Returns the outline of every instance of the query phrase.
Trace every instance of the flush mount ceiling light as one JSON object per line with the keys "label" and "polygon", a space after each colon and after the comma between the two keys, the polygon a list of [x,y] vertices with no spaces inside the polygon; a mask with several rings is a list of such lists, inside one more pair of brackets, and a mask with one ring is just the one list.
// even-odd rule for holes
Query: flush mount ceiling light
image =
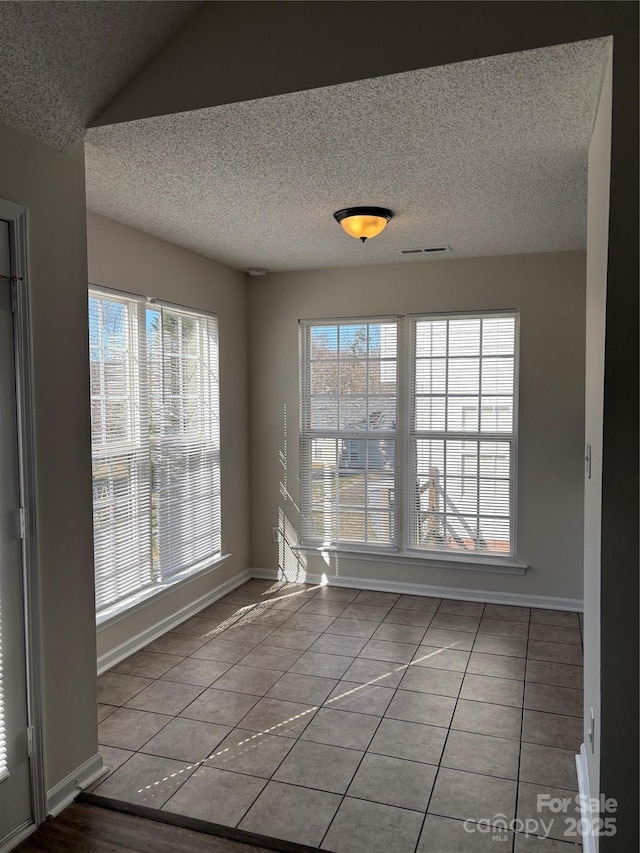
{"label": "flush mount ceiling light", "polygon": [[354,207],[340,210],[334,213],[334,217],[347,234],[364,242],[368,239],[379,234],[393,217],[393,213],[389,209],[378,207]]}

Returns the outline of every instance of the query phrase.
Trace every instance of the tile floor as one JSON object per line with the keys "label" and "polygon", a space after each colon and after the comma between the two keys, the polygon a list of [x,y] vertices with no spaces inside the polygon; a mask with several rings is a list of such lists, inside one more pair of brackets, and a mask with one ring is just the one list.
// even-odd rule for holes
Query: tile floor
{"label": "tile floor", "polygon": [[574,756],[582,740],[582,625],[577,613],[258,580],[252,580],[99,677],[99,738],[105,762],[113,771],[92,792],[338,853],[440,853],[487,851],[569,853],[577,848],[564,836],[565,816],[557,816],[546,841],[520,832],[481,832],[482,825],[472,822],[555,817],[536,811],[537,794],[574,798],[577,786]]}

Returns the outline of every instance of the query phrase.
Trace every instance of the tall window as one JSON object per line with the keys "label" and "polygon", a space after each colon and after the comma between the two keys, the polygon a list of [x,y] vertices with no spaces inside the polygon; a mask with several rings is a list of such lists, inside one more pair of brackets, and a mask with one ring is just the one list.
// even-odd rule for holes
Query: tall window
{"label": "tall window", "polygon": [[166,582],[181,573],[204,566],[221,552],[219,426],[218,331],[216,318],[201,313],[149,302],[139,297],[90,289],[89,316],[96,606],[99,612],[132,595]]}
{"label": "tall window", "polygon": [[515,557],[515,481],[517,316],[513,313],[490,314],[334,321],[306,321],[301,323],[303,541],[310,545],[341,545],[375,551],[452,552]]}
{"label": "tall window", "polygon": [[301,327],[303,360],[302,441],[303,537],[306,541],[323,544],[354,543],[383,549],[394,547],[397,542],[395,493],[396,489],[395,466],[397,435],[397,324],[394,319],[341,323],[303,323]]}

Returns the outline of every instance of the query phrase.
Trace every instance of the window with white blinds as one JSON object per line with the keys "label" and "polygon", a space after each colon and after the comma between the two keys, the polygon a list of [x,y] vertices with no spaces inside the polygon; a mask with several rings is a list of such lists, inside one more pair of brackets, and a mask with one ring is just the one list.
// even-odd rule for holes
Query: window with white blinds
{"label": "window with white blinds", "polygon": [[301,467],[303,500],[302,535],[304,542],[328,545],[347,544],[382,549],[395,548],[397,541],[395,464],[397,437],[397,323],[393,318],[342,322],[302,322],[300,327],[302,359],[302,459]]}
{"label": "window with white blinds", "polygon": [[517,385],[517,315],[511,311],[491,314],[301,321],[301,442],[302,542],[310,546],[343,546],[376,551],[468,553],[515,558],[515,484]]}
{"label": "window with white blinds", "polygon": [[140,297],[90,289],[89,317],[96,607],[99,612],[139,592],[166,582],[184,570],[194,569],[221,554],[218,331],[217,320],[210,315],[147,301]]}
{"label": "window with white blinds", "polygon": [[513,313],[477,316],[431,317],[411,318],[411,380],[409,446],[410,482],[415,488],[409,499],[409,548],[480,553],[511,557],[515,556],[514,513],[516,386],[516,317]]}

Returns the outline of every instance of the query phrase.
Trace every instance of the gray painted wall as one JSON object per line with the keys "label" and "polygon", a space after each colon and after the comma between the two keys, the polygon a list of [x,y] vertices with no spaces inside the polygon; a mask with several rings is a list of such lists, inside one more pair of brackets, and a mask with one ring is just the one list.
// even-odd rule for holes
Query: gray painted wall
{"label": "gray painted wall", "polygon": [[40,576],[45,757],[46,785],[49,789],[97,753],[94,596],[89,406],[88,335],[84,163],[82,146],[67,156],[10,128],[0,124],[0,197],[28,207],[36,447],[38,551]]}
{"label": "gray painted wall", "polygon": [[[319,556],[307,556],[306,570],[379,580],[389,580],[582,600],[585,274],[585,256],[583,251],[532,255],[438,261],[370,267],[273,274],[251,281],[249,292],[250,313],[252,564],[255,568],[276,569],[285,558],[290,569],[297,563],[292,552],[281,558],[271,536],[283,513],[293,539],[299,530],[298,319],[518,308],[521,313],[520,340],[520,394],[518,480],[518,557],[531,566],[524,576],[436,569],[380,562],[341,559],[329,568]],[[285,474],[287,498],[282,494]]]}
{"label": "gray painted wall", "polygon": [[245,275],[218,263],[103,217],[90,213],[87,218],[89,262],[89,281],[93,284],[114,288],[216,313],[219,319],[221,388],[221,464],[223,553],[231,553],[229,561],[211,573],[197,577],[112,624],[98,631],[98,655],[106,654],[204,595],[215,586],[228,580],[248,567],[249,547],[248,392],[246,331],[247,311]]}

